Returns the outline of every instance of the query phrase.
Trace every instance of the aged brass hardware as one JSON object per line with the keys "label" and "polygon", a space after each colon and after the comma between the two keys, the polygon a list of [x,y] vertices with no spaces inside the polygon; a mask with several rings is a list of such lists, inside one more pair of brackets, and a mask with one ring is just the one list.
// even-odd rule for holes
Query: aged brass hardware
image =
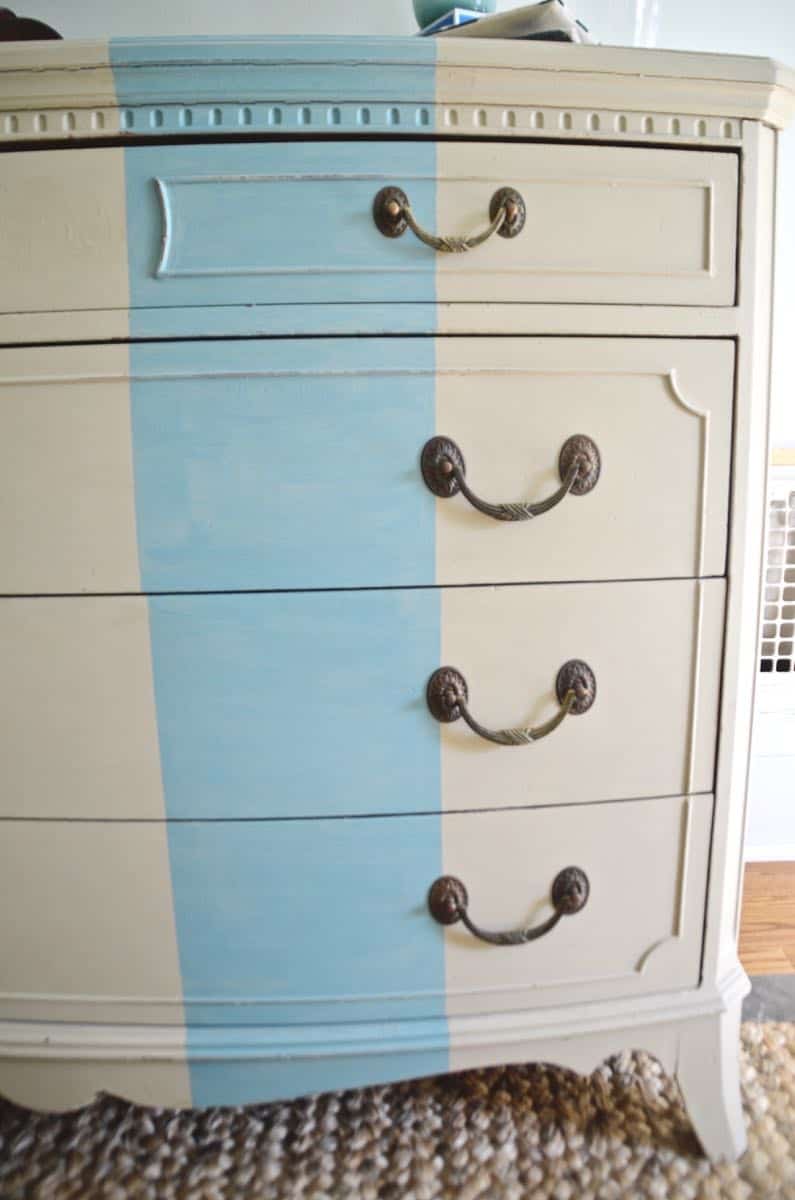
{"label": "aged brass hardware", "polygon": [[490,730],[481,725],[470,713],[468,707],[468,687],[464,676],[453,667],[440,667],[431,675],[426,688],[426,702],[431,713],[440,723],[451,723],[461,718],[481,738],[502,746],[526,745],[545,737],[556,729],[567,715],[579,715],[591,708],[596,696],[596,681],[592,669],[582,660],[569,660],[560,668],[556,680],[556,692],[560,707],[558,712],[546,722],[533,728],[510,728],[502,730]]}
{"label": "aged brass hardware", "polygon": [[497,520],[513,522],[526,520],[545,513],[560,503],[567,494],[580,496],[588,493],[595,487],[601,473],[601,457],[595,442],[584,434],[570,436],[561,448],[558,459],[558,470],[562,485],[550,496],[537,502],[491,503],[483,500],[470,489],[465,477],[466,467],[462,452],[452,439],[441,436],[432,437],[423,447],[420,460],[421,471],[427,487],[439,498],[450,498],[460,491],[472,506],[482,513]]}
{"label": "aged brass hardware", "polygon": [[586,873],[577,867],[567,867],[559,872],[553,881],[550,894],[555,913],[538,926],[523,929],[501,932],[486,931],[477,926],[468,915],[468,895],[465,885],[454,876],[443,876],[434,881],[428,893],[428,908],[433,918],[442,925],[451,925],[461,921],[472,934],[479,939],[495,945],[522,945],[542,937],[556,926],[563,916],[576,914],[586,905],[590,891],[590,885]]}
{"label": "aged brass hardware", "polygon": [[526,218],[526,210],[523,198],[515,189],[504,187],[495,192],[490,201],[489,212],[490,225],[481,232],[467,237],[451,236],[437,236],[426,231],[416,221],[406,193],[398,187],[389,186],[381,189],[376,195],[373,204],[373,219],[380,232],[387,237],[400,237],[408,228],[422,243],[439,252],[450,253],[461,253],[472,249],[483,243],[495,233],[504,238],[513,238],[521,232]]}

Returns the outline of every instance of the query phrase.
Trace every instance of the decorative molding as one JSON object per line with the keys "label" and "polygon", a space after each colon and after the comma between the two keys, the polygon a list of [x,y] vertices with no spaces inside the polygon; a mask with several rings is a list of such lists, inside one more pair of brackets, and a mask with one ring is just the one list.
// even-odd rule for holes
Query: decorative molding
{"label": "decorative molding", "polygon": [[[471,1048],[591,1034],[610,1029],[620,1030],[719,1015],[728,1004],[748,993],[748,981],[738,962],[718,988],[704,987],[671,993],[534,1009],[529,1011],[396,1021],[374,1027],[371,1022],[304,1025],[210,1025],[191,1027],[190,1047],[198,1060],[206,1057],[267,1059],[291,1054],[330,1057],[342,1054],[400,1053],[447,1048],[449,1041]],[[184,1061],[186,1051],[183,1025],[80,1024],[64,1022],[0,1021],[0,1059],[141,1060]]]}
{"label": "decorative molding", "polygon": [[[258,262],[255,248],[247,265],[224,262],[223,248],[199,237],[185,211],[185,189],[199,189],[200,203],[225,206],[228,218],[234,199],[253,185],[261,189],[260,201],[266,211],[271,186],[286,184],[335,186],[369,182],[376,188],[391,178],[382,171],[288,172],[275,169],[266,172],[216,173],[154,176],[152,180],[158,198],[161,222],[160,255],[154,272],[157,279],[269,276],[348,275],[383,275],[386,268],[373,254],[370,265],[304,260],[294,265],[268,262],[267,238],[260,252],[265,260]],[[493,261],[468,257],[462,273],[487,276],[574,276],[639,278],[646,279],[699,279],[715,277],[715,186],[710,178],[637,178],[629,173],[625,176],[597,175],[587,178],[587,185],[614,195],[617,188],[650,189],[659,197],[666,192],[694,191],[705,194],[705,253],[698,265],[677,269],[622,268],[620,272],[585,267],[582,263],[565,265],[550,263],[506,262],[497,267]],[[389,274],[426,276],[430,260],[412,263],[390,263]],[[400,183],[407,187],[417,182],[434,183],[434,174],[400,173]],[[576,174],[554,180],[558,187],[577,191],[584,183]],[[448,186],[465,181],[453,173],[440,180]],[[182,247],[192,261],[190,265],[180,265],[179,251],[175,247]],[[322,205],[322,194],[315,199]]]}
{"label": "decorative molding", "polygon": [[335,1060],[374,1059],[369,1083],[388,1080],[387,1056],[426,1055],[435,1070],[434,1054],[451,1055],[451,1069],[528,1060],[552,1062],[584,1073],[593,1069],[608,1055],[627,1048],[642,1048],[655,1055],[671,1073],[679,1067],[681,1049],[688,1034],[705,1034],[748,994],[748,980],[735,957],[719,983],[673,993],[508,1013],[379,1023],[278,1026],[249,1025],[192,1027],[187,1040],[185,1026],[14,1021],[0,1022],[0,1091],[23,1105],[42,1105],[41,1068],[47,1068],[46,1109],[67,1109],[90,1102],[98,1090],[120,1091],[131,1102],[150,1103],[155,1091],[175,1107],[192,1102],[184,1073],[194,1063],[274,1066],[279,1099],[306,1091],[305,1075],[299,1074],[294,1082],[288,1068],[311,1060],[333,1073]]}
{"label": "decorative molding", "polygon": [[[399,38],[231,38],[203,40],[188,38],[6,44],[0,53],[0,111],[26,125],[28,114],[50,116],[63,111],[120,109],[119,129],[144,136],[252,129],[257,132],[334,131],[455,131],[457,135],[584,137],[728,144],[740,139],[744,118],[783,127],[795,112],[795,73],[766,58],[599,46],[561,46],[526,42]],[[574,103],[558,107],[563,87]],[[336,78],[333,91],[323,84],[332,69]],[[48,136],[33,126],[34,136]]]}
{"label": "decorative molding", "polygon": [[740,147],[742,140],[742,122],[736,118],[568,107],[564,108],[506,105],[383,103],[222,103],[165,104],[88,107],[78,106],[0,109],[0,142],[86,139],[113,136],[157,137],[178,136],[182,139],[218,134],[245,133],[293,137],[297,134],[384,134],[390,136],[449,133],[461,137],[599,141]]}
{"label": "decorative molding", "polygon": [[643,974],[648,972],[649,964],[653,958],[657,959],[663,957],[660,953],[664,947],[669,947],[677,942],[682,937],[685,925],[685,912],[689,863],[692,839],[693,809],[691,796],[685,796],[682,802],[682,828],[678,869],[678,885],[676,899],[676,912],[671,933],[658,941],[646,950],[639,960],[635,968],[638,973]]}
{"label": "decorative molding", "polygon": [[[701,474],[700,487],[699,524],[697,543],[697,558],[695,566],[696,578],[704,575],[704,564],[706,529],[707,524],[706,509],[708,490],[708,471],[710,423],[710,411],[698,408],[687,400],[680,386],[677,368],[671,368],[665,376],[668,387],[673,399],[686,412],[696,417],[702,422],[701,431]],[[688,779],[686,790],[690,790],[692,779]]]}
{"label": "decorative molding", "polygon": [[72,107],[9,111],[0,111],[0,142],[54,141],[97,138],[105,138],[119,134],[120,113],[115,107],[106,106],[99,108],[86,108]]}
{"label": "decorative molding", "polygon": [[509,136],[620,142],[670,142],[674,144],[707,143],[723,146],[741,144],[742,126],[738,119],[643,111],[519,105],[487,105],[457,104],[437,106],[437,131],[462,136]]}

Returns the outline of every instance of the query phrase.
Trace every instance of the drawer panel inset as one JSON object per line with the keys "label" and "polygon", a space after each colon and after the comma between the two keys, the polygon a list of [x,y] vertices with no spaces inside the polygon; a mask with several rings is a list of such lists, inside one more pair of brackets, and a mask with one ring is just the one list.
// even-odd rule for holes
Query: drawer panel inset
{"label": "drawer panel inset", "polygon": [[[303,1026],[289,1038],[292,1055],[323,1043],[323,1024],[426,1019],[425,1035],[439,1054],[438,1070],[457,1059],[456,1016],[672,989],[697,984],[712,796],[704,795],[565,808],[348,820],[186,823],[14,822],[2,840],[3,877],[26,918],[23,938],[10,905],[0,916],[6,950],[0,970],[0,1014],[4,1019],[136,1022],[186,1026],[186,1054],[194,1086],[202,1064],[189,1062],[192,1025]],[[478,939],[460,924],[441,926],[430,915],[427,892],[438,877],[452,874],[467,886],[469,917],[488,932],[540,927],[554,915],[552,884],[561,869],[576,866],[590,884],[586,904],[530,944],[499,947]],[[263,1090],[276,1095],[278,1074]]]}
{"label": "drawer panel inset", "polygon": [[[730,340],[570,338],[419,338],[153,344],[0,353],[0,590],[7,593],[136,592],[424,585],[720,575],[724,573],[731,445],[734,349]],[[504,522],[477,510],[461,493],[445,500],[428,489],[420,466],[424,446],[437,435],[454,440],[464,459],[466,484],[487,503],[542,502],[560,490],[565,473],[560,450],[581,434],[592,441],[600,456],[598,478],[584,495],[577,485],[553,507],[529,520]]]}
{"label": "drawer panel inset", "polygon": [[[581,802],[708,791],[712,789],[725,588],[722,580],[635,583],[111,598],[9,599],[0,602],[0,708],[5,776],[0,815],[115,819],[304,817],[448,811]],[[466,681],[468,713],[486,731],[537,729],[562,718],[542,739],[523,745],[496,745],[459,719],[439,722],[425,700],[428,680],[439,667],[454,667]],[[595,699],[586,712],[565,712],[569,688],[578,700],[578,673],[559,685],[560,668],[576,659],[589,667]]]}

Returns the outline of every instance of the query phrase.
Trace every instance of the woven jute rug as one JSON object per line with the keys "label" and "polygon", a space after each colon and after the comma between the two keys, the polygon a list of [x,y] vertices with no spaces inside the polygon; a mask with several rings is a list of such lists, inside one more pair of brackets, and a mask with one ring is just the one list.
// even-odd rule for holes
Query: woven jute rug
{"label": "woven jute rug", "polygon": [[750,1147],[737,1165],[710,1165],[700,1155],[677,1088],[653,1059],[644,1054],[619,1054],[585,1079],[558,1068],[534,1066],[471,1071],[445,1077],[252,1107],[181,1111],[138,1107],[105,1095],[80,1111],[60,1115],[36,1114],[0,1101],[0,1196],[5,1200],[349,1200],[652,1200],[795,1200],[795,1024],[744,1024],[742,1078]]}

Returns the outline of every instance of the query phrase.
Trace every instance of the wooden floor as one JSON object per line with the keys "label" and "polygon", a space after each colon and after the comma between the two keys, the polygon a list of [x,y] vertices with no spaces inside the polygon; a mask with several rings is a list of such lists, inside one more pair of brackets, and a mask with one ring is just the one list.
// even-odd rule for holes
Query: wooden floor
{"label": "wooden floor", "polygon": [[754,863],[746,866],[739,946],[739,957],[748,975],[795,973],[795,862],[780,863]]}

